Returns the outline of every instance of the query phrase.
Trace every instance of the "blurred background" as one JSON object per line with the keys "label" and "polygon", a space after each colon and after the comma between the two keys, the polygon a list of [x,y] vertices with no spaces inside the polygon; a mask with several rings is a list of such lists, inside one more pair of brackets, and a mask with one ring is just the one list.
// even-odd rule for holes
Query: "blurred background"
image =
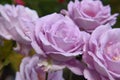
{"label": "blurred background", "polygon": [[[0,80],[14,80],[16,71],[20,70],[19,69],[19,65],[23,56],[19,55],[18,53],[14,52],[12,48],[16,45],[14,41],[8,41],[1,38],[0,39]],[[40,17],[54,12],[58,12],[62,9],[66,9],[67,7],[67,3],[68,5],[69,0],[22,0],[24,1],[20,0],[0,0],[0,4],[18,4],[26,6],[37,11]],[[103,4],[106,5],[110,5],[111,7],[112,12],[111,10],[112,15],[114,13],[120,13],[120,0],[102,0]],[[65,68],[64,73],[65,80],[85,80],[84,77],[75,75],[70,72],[70,71],[66,69]],[[120,27],[120,16],[118,16],[117,22],[114,27]],[[71,79],[68,78],[72,77],[71,78]]]}

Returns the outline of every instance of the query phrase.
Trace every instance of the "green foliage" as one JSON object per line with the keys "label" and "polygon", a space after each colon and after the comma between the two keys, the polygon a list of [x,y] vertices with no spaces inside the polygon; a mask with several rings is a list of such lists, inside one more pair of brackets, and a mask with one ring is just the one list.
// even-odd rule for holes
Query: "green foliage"
{"label": "green foliage", "polygon": [[29,7],[36,10],[40,16],[46,15],[51,13],[58,12],[62,9],[66,8],[67,1],[63,2],[65,3],[60,3],[59,0],[36,0],[33,2],[30,0],[23,0],[26,2],[26,6],[30,6]]}
{"label": "green foliage", "polygon": [[13,50],[13,44],[15,44],[15,42],[11,41],[4,40],[3,44],[1,45],[0,46],[0,72],[4,67],[5,66],[9,64],[11,64],[14,70],[17,71],[19,67],[20,62],[23,56],[19,54],[14,51]]}
{"label": "green foliage", "polygon": [[7,3],[12,4],[12,0],[0,0],[0,4],[6,4]]}
{"label": "green foliage", "polygon": [[10,54],[6,60],[6,61],[10,61],[8,62],[10,63],[12,68],[13,68],[14,71],[19,71],[19,66],[21,62],[21,60],[23,57],[23,56],[17,53],[14,52]]}
{"label": "green foliage", "polygon": [[12,43],[11,45],[12,41],[10,41],[4,40],[0,46],[0,61],[4,61],[5,58],[9,56],[8,55],[12,52]]}

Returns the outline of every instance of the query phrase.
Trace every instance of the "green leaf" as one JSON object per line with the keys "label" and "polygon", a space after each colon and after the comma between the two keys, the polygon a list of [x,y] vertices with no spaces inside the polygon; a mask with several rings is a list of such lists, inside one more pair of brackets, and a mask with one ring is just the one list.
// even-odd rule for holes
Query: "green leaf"
{"label": "green leaf", "polygon": [[13,49],[13,46],[12,41],[4,40],[3,40],[3,45],[0,45],[0,61],[4,61],[6,58],[6,57],[10,55]]}
{"label": "green leaf", "polygon": [[18,71],[19,69],[19,68],[22,58],[25,57],[20,54],[15,52],[14,52],[10,54],[6,60],[7,61],[9,61],[11,65],[11,67],[12,67],[14,71]]}

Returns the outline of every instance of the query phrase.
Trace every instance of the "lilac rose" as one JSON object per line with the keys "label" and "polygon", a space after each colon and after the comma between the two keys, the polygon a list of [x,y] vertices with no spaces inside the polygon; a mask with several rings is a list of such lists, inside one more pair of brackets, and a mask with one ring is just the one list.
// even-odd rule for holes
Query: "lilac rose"
{"label": "lilac rose", "polygon": [[89,48],[88,52],[87,52],[83,55],[83,59],[84,61],[87,65],[86,69],[84,71],[84,75],[86,79],[91,80],[119,80],[120,78],[120,69],[119,71],[120,63],[120,38],[119,36],[120,32],[120,28],[113,29],[107,24],[108,25],[103,25],[95,29],[92,34],[89,42]]}
{"label": "lilac rose", "polygon": [[81,30],[84,30],[88,32],[92,32],[94,29],[100,25],[106,24],[109,23],[110,25],[114,25],[116,21],[116,16],[117,18],[118,14],[111,15],[111,9],[109,5],[105,6],[104,7],[100,0],[86,0],[78,1],[80,0],[75,0],[75,2],[70,1],[68,5],[68,11],[64,10],[61,11],[61,13],[67,15],[72,19],[73,19],[74,22],[78,25]]}
{"label": "lilac rose", "polygon": [[[66,67],[70,69],[73,72],[78,75],[82,75],[83,67],[84,69],[84,64],[83,64],[79,61],[75,59],[75,57],[82,54],[86,49],[87,44],[89,39],[89,34],[85,32],[79,30],[79,29],[70,18],[66,16],[66,17],[60,14],[54,13],[49,15],[48,15],[41,18],[36,21],[35,26],[33,26],[29,27],[30,30],[29,35],[32,41],[31,46],[32,44],[33,49],[35,50],[37,54],[41,55],[49,59],[51,61],[47,61],[53,63],[52,65],[54,65],[57,67],[52,68],[56,70],[62,69]],[[49,67],[48,68],[49,70]]]}
{"label": "lilac rose", "polygon": [[6,39],[8,40],[12,40],[11,39],[16,41],[17,43],[17,47],[15,49],[16,51],[20,51],[20,53],[27,54],[30,48],[30,41],[31,41],[29,37],[26,36],[26,32],[28,31],[25,25],[26,23],[30,23],[32,24],[34,20],[36,20],[38,17],[37,13],[35,11],[23,6],[19,5],[15,6],[16,5],[11,5],[7,4],[5,5],[0,5],[0,36],[1,36]]}
{"label": "lilac rose", "polygon": [[30,27],[32,31],[31,30],[31,35],[32,45],[35,50],[38,54],[41,54],[45,56],[49,56],[56,60],[61,61],[65,61],[69,60],[74,57],[79,55],[82,54],[82,53],[85,49],[85,47],[88,41],[89,36],[90,35],[85,32],[80,31],[79,29],[70,18],[66,16],[64,17],[63,15],[55,13],[48,15],[44,17],[43,17],[36,21],[36,26],[32,28],[33,27]]}
{"label": "lilac rose", "polygon": [[[16,77],[16,79],[14,80],[46,80],[45,77],[46,79],[46,71],[44,71],[44,70],[41,65],[41,67],[39,66],[38,65],[38,64],[40,60],[41,59],[37,56],[32,56],[34,57],[25,57],[22,61],[21,65],[20,66],[20,72],[17,72]],[[64,80],[62,76],[63,73],[62,70],[60,70],[55,72],[53,71],[49,71],[48,74],[48,79],[47,80]]]}

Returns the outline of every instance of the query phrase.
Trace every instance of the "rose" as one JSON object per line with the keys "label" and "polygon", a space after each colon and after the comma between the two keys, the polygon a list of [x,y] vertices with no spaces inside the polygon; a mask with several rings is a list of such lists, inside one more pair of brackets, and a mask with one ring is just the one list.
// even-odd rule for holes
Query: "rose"
{"label": "rose", "polygon": [[[59,68],[63,69],[65,67],[69,68],[71,71],[78,75],[81,75],[83,70],[84,66],[81,62],[76,60],[75,57],[82,54],[86,49],[86,46],[88,42],[89,36],[89,34],[85,32],[79,30],[79,29],[73,22],[70,18],[66,16],[66,17],[60,14],[54,13],[43,17],[36,21],[35,26],[33,26],[29,27],[30,30],[29,35],[32,41],[31,46],[32,44],[33,49],[35,50],[37,54],[43,55],[43,56],[48,58],[51,62],[52,61],[53,65],[59,65],[56,67],[60,66]],[[58,68],[54,67],[54,69],[58,70]],[[60,67],[63,66],[62,68]]]}
{"label": "rose", "polygon": [[103,6],[103,5],[100,0],[83,0],[81,1],[75,0],[74,4],[71,0],[70,3],[68,5],[68,11],[62,10],[61,13],[62,13],[69,16],[72,20],[73,19],[74,22],[78,25],[81,30],[84,30],[88,32],[92,32],[94,29],[100,25],[109,23],[110,25],[114,25],[116,21],[116,16],[118,16],[118,14],[111,15],[110,10],[111,12],[110,6]]}
{"label": "rose", "polygon": [[[22,61],[21,65],[20,66],[20,72],[17,72],[16,77],[16,79],[14,80],[46,80],[45,78],[46,78],[45,74],[46,76],[46,72],[41,68],[43,67],[38,66],[38,64],[40,60],[38,56],[34,56],[32,57],[25,57]],[[60,80],[64,80],[62,76],[62,72],[63,73],[61,69],[60,71],[52,72],[48,72],[48,79],[47,80]]]}
{"label": "rose", "polygon": [[[74,57],[83,53],[81,52],[84,51],[84,47],[86,46],[87,41],[89,37],[89,35],[87,33],[83,32],[81,32],[78,28],[72,21],[70,18],[62,16],[61,14],[57,14],[55,13],[41,18],[36,22],[36,26],[32,28],[33,27],[29,27],[32,29],[30,30],[33,30],[31,34],[32,34],[31,38],[32,42],[32,45],[35,50],[38,54],[41,54],[46,56],[50,56],[54,59],[60,61],[65,61],[69,60]],[[42,50],[42,54],[41,52]]]}
{"label": "rose", "polygon": [[16,41],[17,43],[17,48],[16,46],[15,50],[19,51],[24,54],[27,54],[30,48],[30,41],[31,41],[29,37],[27,37],[25,32],[27,32],[28,31],[25,25],[27,23],[31,23],[32,25],[32,22],[38,18],[38,16],[36,12],[35,11],[23,6],[17,5],[18,6],[11,5],[5,4],[7,5],[2,6],[4,5],[0,5],[0,15],[1,13],[0,18],[0,36],[4,37],[5,39],[9,40],[11,39]]}
{"label": "rose", "polygon": [[14,3],[22,5],[25,5],[25,2],[22,0],[14,0]]}
{"label": "rose", "polygon": [[120,28],[112,29],[111,29],[110,25],[103,25],[105,26],[101,26],[95,29],[92,34],[89,42],[89,51],[83,55],[83,59],[86,64],[87,64],[87,68],[84,70],[84,74],[85,78],[87,78],[89,80],[119,80],[120,78],[120,72],[119,68],[120,64],[120,38],[119,36],[120,32]]}

